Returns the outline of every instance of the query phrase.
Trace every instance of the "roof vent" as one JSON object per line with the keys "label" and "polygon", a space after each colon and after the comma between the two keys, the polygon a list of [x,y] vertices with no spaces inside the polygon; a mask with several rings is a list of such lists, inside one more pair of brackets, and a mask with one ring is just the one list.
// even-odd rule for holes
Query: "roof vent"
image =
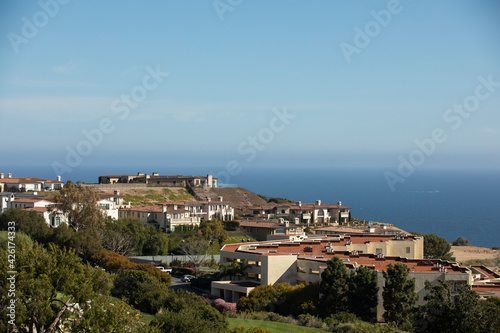
{"label": "roof vent", "polygon": [[321,200],[316,200],[316,205],[321,206]]}

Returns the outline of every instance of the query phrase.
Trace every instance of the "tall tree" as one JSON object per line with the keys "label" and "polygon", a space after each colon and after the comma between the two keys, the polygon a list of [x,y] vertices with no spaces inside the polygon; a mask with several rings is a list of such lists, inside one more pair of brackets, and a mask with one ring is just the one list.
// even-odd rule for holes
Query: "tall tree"
{"label": "tall tree", "polygon": [[326,269],[321,273],[320,292],[322,296],[320,300],[320,307],[325,317],[338,312],[346,311],[348,308],[347,304],[348,292],[348,284],[349,276],[344,263],[339,257],[333,257],[332,259],[328,260]]}
{"label": "tall tree", "polygon": [[361,266],[356,271],[351,273],[349,281],[348,299],[349,311],[355,314],[364,321],[372,322],[376,320],[376,309],[378,302],[378,298],[377,275],[376,271],[372,271],[366,266]]}
{"label": "tall tree", "polygon": [[435,259],[450,260],[452,255],[450,252],[451,246],[445,239],[434,234],[425,234],[424,237],[424,256],[429,259]]}
{"label": "tall tree", "polygon": [[68,181],[61,191],[54,198],[55,204],[52,210],[61,212],[67,216],[69,225],[76,231],[83,229],[91,229],[95,230],[100,229],[104,226],[104,222],[106,218],[105,212],[98,207],[99,196],[96,191],[89,187],[74,184],[70,181]]}
{"label": "tall tree", "polygon": [[197,275],[198,269],[202,262],[208,258],[208,253],[209,245],[208,241],[200,239],[192,239],[185,241],[181,242],[180,247],[181,251],[186,255],[187,255],[190,261],[193,262],[195,270],[195,275]]}
{"label": "tall tree", "polygon": [[423,299],[427,302],[423,305],[418,307],[414,319],[414,329],[418,332],[427,332],[434,333],[446,332],[450,326],[452,301],[451,303],[451,289],[449,283],[442,281],[438,284],[433,286],[429,281],[425,281],[425,289],[430,292]]}
{"label": "tall tree", "polygon": [[[102,271],[83,264],[80,258],[71,250],[61,249],[53,244],[46,249],[36,244],[32,248],[24,247],[17,248],[15,266],[19,273],[15,276],[16,322],[19,331],[32,331],[33,327],[38,332],[49,332],[60,323],[65,321],[73,314],[68,309],[78,307],[84,312],[88,310],[92,300],[102,294],[108,294],[111,286],[111,277]],[[11,267],[7,267],[7,251],[0,250],[0,276],[5,282]],[[7,327],[6,311],[0,311],[0,327]],[[0,306],[6,310],[9,298],[3,296],[0,300]],[[8,285],[1,283],[0,290],[1,295],[7,295]]]}
{"label": "tall tree", "polygon": [[26,234],[35,240],[39,242],[45,242],[49,235],[51,230],[50,229],[43,217],[39,216],[36,212],[32,211],[27,211],[19,209],[12,208],[3,213],[0,217],[0,230],[7,230],[10,222],[16,222],[16,232],[22,232]]}
{"label": "tall tree", "polygon": [[410,270],[406,265],[397,263],[394,267],[391,263],[386,271],[383,272],[385,280],[385,286],[383,292],[384,307],[386,311],[383,316],[386,322],[391,322],[397,325],[398,328],[404,330],[409,330],[413,326],[411,321],[415,304],[419,296],[415,292],[415,279],[409,279],[409,274]]}

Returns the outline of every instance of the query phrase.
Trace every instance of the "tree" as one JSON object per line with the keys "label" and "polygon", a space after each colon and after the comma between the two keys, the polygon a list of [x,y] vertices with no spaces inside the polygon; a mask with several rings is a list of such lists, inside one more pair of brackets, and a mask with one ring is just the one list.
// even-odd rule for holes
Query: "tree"
{"label": "tree", "polygon": [[456,246],[470,246],[472,245],[469,240],[465,239],[461,237],[460,236],[457,240],[453,241],[451,245]]}
{"label": "tree", "polygon": [[441,282],[433,287],[430,282],[426,282],[426,288],[430,292],[425,298],[427,303],[419,307],[415,316],[414,329],[420,332],[478,332],[497,332],[500,325],[500,302],[490,299],[484,301],[479,299],[478,294],[471,289],[470,286],[463,284],[457,286],[458,293],[452,301],[451,294],[451,286],[449,282]]}
{"label": "tree", "polygon": [[188,333],[197,333],[201,332],[214,333],[222,333],[228,331],[228,324],[227,320],[218,310],[211,306],[208,300],[189,292],[179,292],[164,300],[163,306],[163,310],[156,314],[155,318],[150,324],[156,326],[163,332],[168,332],[175,333],[179,332]]}
{"label": "tree", "polygon": [[184,241],[180,244],[180,248],[183,253],[188,256],[189,260],[194,264],[195,271],[195,275],[197,275],[198,269],[202,262],[203,262],[208,258],[207,252],[209,248],[209,242],[201,239],[189,239],[191,240]]}
{"label": "tree", "polygon": [[105,212],[98,207],[99,196],[96,191],[89,187],[74,184],[70,181],[68,181],[61,191],[54,198],[55,205],[52,207],[52,211],[59,211],[66,215],[68,219],[68,224],[76,231],[87,229],[99,230],[103,227],[106,216]]}
{"label": "tree", "polygon": [[[15,288],[16,306],[16,325],[19,331],[32,331],[33,327],[38,332],[49,332],[57,325],[66,321],[73,314],[66,309],[74,309],[78,306],[83,313],[89,310],[91,302],[102,294],[108,294],[111,287],[111,277],[101,270],[95,269],[83,263],[73,250],[62,249],[51,243],[47,250],[36,244],[32,248],[24,247],[16,248],[16,268],[19,272],[16,276]],[[0,249],[0,276],[3,281],[7,281],[9,271],[6,251]],[[0,311],[0,327],[7,327],[6,311]],[[1,295],[7,295],[9,288],[7,284],[1,283],[0,288]],[[0,300],[0,306],[5,309],[10,299],[3,296]]]}
{"label": "tree", "polygon": [[46,223],[45,219],[33,211],[27,211],[19,209],[12,208],[3,213],[0,217],[0,230],[7,230],[8,224],[10,221],[16,222],[16,232],[22,232],[39,242],[45,242],[51,231],[50,227]]}
{"label": "tree", "polygon": [[451,318],[451,309],[452,305],[451,298],[451,289],[449,283],[442,281],[438,284],[434,286],[427,280],[425,283],[425,289],[430,292],[423,298],[426,302],[425,304],[417,308],[413,325],[415,330],[419,332],[428,332],[432,333],[434,332],[438,333],[447,331],[449,327]]}
{"label": "tree", "polygon": [[203,220],[200,224],[199,230],[201,230],[203,235],[206,239],[216,238],[221,246],[227,238],[227,232],[224,228],[224,224],[220,221],[214,218],[210,219],[212,220],[206,221],[208,220]]}
{"label": "tree", "polygon": [[451,259],[452,253],[449,252],[451,248],[450,244],[445,239],[434,234],[425,234],[424,237],[424,254],[425,258],[430,259],[436,259],[449,260]]}
{"label": "tree", "polygon": [[221,277],[225,277],[227,276],[231,278],[232,279],[236,277],[240,277],[244,276],[244,271],[247,267],[248,269],[247,261],[246,259],[243,259],[239,260],[234,260],[230,262],[225,264],[221,264],[222,271],[221,273]]}
{"label": "tree", "polygon": [[415,303],[417,301],[418,297],[415,291],[415,279],[409,279],[408,277],[410,270],[406,265],[399,263],[395,265],[390,264],[387,270],[382,273],[385,279],[385,286],[383,292],[383,296],[385,312],[383,316],[386,322],[396,324],[399,329],[408,330],[411,328],[411,319]]}
{"label": "tree", "polygon": [[372,322],[376,320],[376,309],[378,302],[378,298],[377,275],[376,271],[372,271],[366,266],[360,266],[357,270],[352,272],[349,279],[348,302],[348,308],[350,312],[356,314],[356,316],[365,321]]}
{"label": "tree", "polygon": [[339,257],[333,257],[332,259],[328,260],[326,269],[321,273],[320,292],[322,296],[320,299],[320,307],[325,318],[332,314],[347,310],[348,282],[349,277],[344,263]]}

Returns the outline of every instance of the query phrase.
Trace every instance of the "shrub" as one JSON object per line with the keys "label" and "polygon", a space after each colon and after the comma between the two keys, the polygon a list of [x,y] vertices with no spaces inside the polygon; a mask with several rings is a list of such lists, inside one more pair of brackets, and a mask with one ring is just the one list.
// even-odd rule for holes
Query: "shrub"
{"label": "shrub", "polygon": [[236,314],[236,303],[230,303],[220,298],[218,298],[212,302],[212,306],[213,306],[223,314],[229,313],[232,314]]}
{"label": "shrub", "polygon": [[461,237],[458,238],[458,239],[452,242],[452,245],[455,246],[471,246],[471,245],[470,241]]}

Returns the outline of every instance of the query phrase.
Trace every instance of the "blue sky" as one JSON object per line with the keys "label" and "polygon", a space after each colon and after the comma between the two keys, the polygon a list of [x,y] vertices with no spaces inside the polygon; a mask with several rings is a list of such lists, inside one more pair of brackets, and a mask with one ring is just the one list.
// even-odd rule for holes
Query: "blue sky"
{"label": "blue sky", "polygon": [[[406,160],[419,146],[415,143],[433,141],[418,168],[447,167],[500,168],[500,26],[498,1],[355,1],[241,1],[235,0],[205,1],[13,1],[0,3],[0,132],[2,136],[0,167],[5,170],[13,166],[38,165],[68,174],[89,166],[119,167],[129,164],[157,167],[186,166],[225,167],[232,160],[243,166],[332,167],[372,167],[397,168],[401,157]],[[466,116],[447,110],[466,102],[478,102]],[[127,107],[123,100],[123,94],[141,97]],[[431,135],[438,128],[447,139],[436,142]],[[84,131],[95,134],[93,143],[85,136]],[[68,160],[68,151],[74,151],[79,157]],[[346,56],[346,44],[357,51]],[[156,82],[150,71],[163,73]],[[479,88],[481,99],[474,97]]]}

